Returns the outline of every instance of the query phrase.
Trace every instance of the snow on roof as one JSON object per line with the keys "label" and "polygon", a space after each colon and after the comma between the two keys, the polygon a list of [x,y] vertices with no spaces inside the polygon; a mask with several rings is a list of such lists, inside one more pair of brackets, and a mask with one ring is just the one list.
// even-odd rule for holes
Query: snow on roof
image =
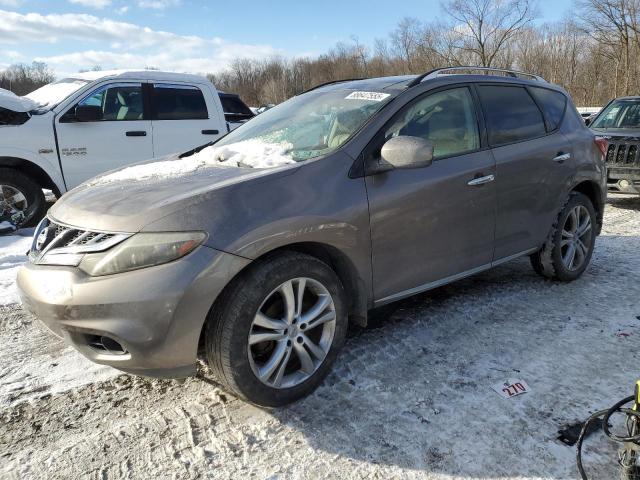
{"label": "snow on roof", "polygon": [[165,80],[174,81],[209,82],[205,77],[198,75],[183,73],[152,70],[108,70],[106,71],[94,71],[78,73],[70,75],[70,78],[74,78],[91,81],[100,80],[106,78],[137,79]]}

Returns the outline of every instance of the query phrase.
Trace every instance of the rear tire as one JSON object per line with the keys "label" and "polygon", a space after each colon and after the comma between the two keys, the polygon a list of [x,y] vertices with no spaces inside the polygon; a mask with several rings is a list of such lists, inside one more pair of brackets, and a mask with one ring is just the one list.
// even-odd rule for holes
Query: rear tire
{"label": "rear tire", "polygon": [[327,265],[314,257],[295,252],[283,252],[260,260],[228,285],[209,315],[205,333],[206,357],[216,381],[233,394],[256,405],[267,407],[279,407],[298,400],[315,390],[327,374],[345,340],[347,328],[347,315],[343,287],[335,272]]}
{"label": "rear tire", "polygon": [[[0,168],[0,186],[6,186],[0,190],[0,215],[11,215],[10,210],[22,211],[24,215],[24,219],[18,227],[28,227],[35,226],[45,215],[47,208],[45,197],[41,187],[33,180],[28,176],[17,170],[9,168]],[[24,197],[24,202],[11,202],[10,197],[15,198],[15,190]],[[22,204],[26,207],[21,208]]]}
{"label": "rear tire", "polygon": [[532,266],[537,273],[546,278],[567,282],[575,280],[580,277],[589,264],[594,249],[596,234],[596,214],[591,200],[583,194],[578,192],[572,192],[567,202],[559,214],[541,250],[530,256]]}

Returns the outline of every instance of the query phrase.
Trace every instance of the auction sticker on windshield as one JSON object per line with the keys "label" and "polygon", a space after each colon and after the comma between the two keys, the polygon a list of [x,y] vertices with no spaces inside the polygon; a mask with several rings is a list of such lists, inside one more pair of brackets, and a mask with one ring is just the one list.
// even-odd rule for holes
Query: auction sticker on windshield
{"label": "auction sticker on windshield", "polygon": [[391,94],[376,92],[354,91],[348,95],[345,99],[362,100],[367,100],[372,101],[379,102],[385,99]]}

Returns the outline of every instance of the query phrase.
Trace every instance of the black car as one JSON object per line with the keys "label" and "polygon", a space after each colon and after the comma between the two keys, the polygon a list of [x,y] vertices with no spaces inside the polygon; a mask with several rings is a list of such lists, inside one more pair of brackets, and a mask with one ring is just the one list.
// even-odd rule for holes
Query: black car
{"label": "black car", "polygon": [[595,133],[605,139],[608,143],[606,151],[607,183],[609,191],[623,193],[640,194],[640,96],[619,97],[612,101],[588,124]]}

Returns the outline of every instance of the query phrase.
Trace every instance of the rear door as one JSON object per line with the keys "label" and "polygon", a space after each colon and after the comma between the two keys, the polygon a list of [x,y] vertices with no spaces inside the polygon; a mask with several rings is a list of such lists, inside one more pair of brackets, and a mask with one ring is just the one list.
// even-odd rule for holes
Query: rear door
{"label": "rear door", "polygon": [[199,85],[158,82],[154,82],[150,87],[150,92],[153,134],[153,151],[154,157],[162,157],[170,154],[184,152],[217,139],[226,133],[226,126],[220,124],[215,107],[211,102],[207,102],[207,97]]}
{"label": "rear door", "polygon": [[559,92],[541,87],[499,84],[482,84],[477,86],[487,126],[488,138],[496,163],[497,212],[494,262],[541,246],[562,204],[568,178],[573,174],[572,146],[569,140],[558,130],[566,108],[566,97]]}
{"label": "rear door", "polygon": [[[153,152],[151,130],[151,122],[144,107],[142,82],[118,82],[105,84],[98,87],[56,119],[56,131],[62,167],[67,187],[71,189],[88,179],[104,172],[133,163],[152,158]],[[75,105],[90,105],[103,107],[103,119],[94,121],[80,122],[75,118]]]}
{"label": "rear door", "polygon": [[480,122],[471,89],[467,86],[457,86],[435,92],[428,92],[414,100],[398,112],[382,130],[365,152],[365,161],[378,162],[380,149],[386,140],[401,135],[414,136],[435,142],[434,161],[430,166],[410,169],[398,169],[365,177],[369,203],[374,291],[375,300],[381,304],[436,285],[441,281],[488,267],[492,260],[495,223],[495,163],[490,151],[481,145]]}

